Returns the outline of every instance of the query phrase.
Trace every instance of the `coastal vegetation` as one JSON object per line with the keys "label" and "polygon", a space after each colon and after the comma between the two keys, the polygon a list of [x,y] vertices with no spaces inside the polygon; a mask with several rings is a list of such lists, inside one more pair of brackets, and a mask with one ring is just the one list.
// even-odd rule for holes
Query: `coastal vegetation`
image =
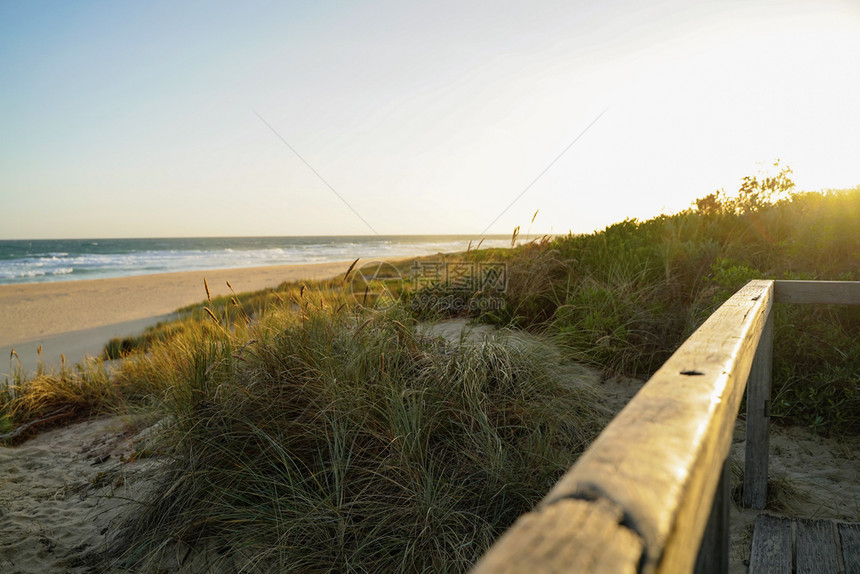
{"label": "coastal vegetation", "polygon": [[[696,206],[676,215],[662,215],[647,221],[626,220],[593,234],[548,238],[510,250],[481,250],[467,255],[475,261],[506,261],[509,279],[505,306],[499,310],[466,312],[475,319],[540,332],[565,350],[570,358],[610,373],[648,378],[715,309],[751,279],[860,280],[860,234],[855,232],[860,216],[860,188],[837,191],[785,194],[792,187],[788,169],[782,169],[777,177],[761,180],[746,177],[738,195],[714,194],[698,201]],[[777,423],[808,426],[827,436],[860,433],[860,309],[855,305],[776,305],[772,417]]]}
{"label": "coastal vegetation", "polygon": [[121,559],[136,567],[156,566],[180,544],[195,548],[218,543],[222,555],[260,566],[263,571],[295,570],[432,571],[466,569],[517,516],[531,507],[594,437],[607,420],[582,369],[564,360],[555,349],[533,338],[506,332],[486,341],[455,343],[422,334],[402,307],[379,313],[352,309],[305,290],[306,310],[272,310],[255,322],[230,329],[218,313],[199,334],[154,344],[149,354],[128,358],[118,384],[149,387],[149,394],[161,397],[159,409],[171,422],[162,439],[173,462],[166,473],[164,487],[127,526],[120,538]]}
{"label": "coastal vegetation", "polygon": [[[496,320],[527,326],[542,325],[578,359],[598,367],[641,377],[650,376],[700,323],[733,293],[751,279],[860,280],[860,235],[853,231],[860,216],[860,188],[840,192],[799,194],[752,210],[689,211],[644,222],[624,221],[594,235],[566,237],[523,251],[521,262],[524,288],[509,293],[511,303]],[[818,305],[809,306],[777,304],[775,312],[773,405],[772,416],[777,422],[810,426],[825,434],[860,433],[860,309],[856,306]],[[539,274],[547,274],[548,280],[537,281]]]}
{"label": "coastal vegetation", "polygon": [[[177,313],[177,320],[159,325],[138,338],[110,342],[105,358],[118,360],[111,368],[98,361],[54,372],[18,373],[0,391],[0,433],[11,433],[29,422],[61,416],[63,421],[105,412],[145,411],[161,422],[159,440],[143,456],[161,455],[166,461],[159,488],[116,530],[110,560],[133,571],[156,571],[177,549],[210,553],[225,564],[238,560],[252,570],[341,571],[464,571],[516,517],[533,506],[609,420],[584,364],[610,375],[649,376],[714,309],[751,278],[860,280],[860,189],[791,194],[790,170],[769,178],[746,178],[737,194],[716,193],[699,200],[690,210],[645,221],[626,220],[593,234],[544,238],[508,249],[481,249],[427,260],[504,265],[504,289],[489,293],[479,285],[445,281],[426,286],[403,280],[392,304],[355,296],[353,267],[342,276],[322,282],[285,284],[273,290],[210,299]],[[803,425],[829,435],[860,434],[860,308],[843,306],[777,306],[775,320],[773,417],[777,423]],[[464,317],[500,327],[493,337],[449,340],[423,328],[428,319]],[[502,297],[505,305],[468,305],[492,297]],[[409,277],[414,261],[398,265],[403,277]]]}

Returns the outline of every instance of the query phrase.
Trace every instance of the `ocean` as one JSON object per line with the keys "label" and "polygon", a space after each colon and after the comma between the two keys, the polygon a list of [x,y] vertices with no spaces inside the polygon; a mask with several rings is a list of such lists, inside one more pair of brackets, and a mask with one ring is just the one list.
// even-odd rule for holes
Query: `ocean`
{"label": "ocean", "polygon": [[[360,257],[363,261],[398,256],[416,256],[465,251],[472,239],[474,247],[479,242],[472,236],[458,235],[351,236],[125,239],[23,240],[0,240],[0,284],[12,284],[80,280],[184,271],[346,261]],[[511,236],[486,236],[481,247],[510,247]]]}

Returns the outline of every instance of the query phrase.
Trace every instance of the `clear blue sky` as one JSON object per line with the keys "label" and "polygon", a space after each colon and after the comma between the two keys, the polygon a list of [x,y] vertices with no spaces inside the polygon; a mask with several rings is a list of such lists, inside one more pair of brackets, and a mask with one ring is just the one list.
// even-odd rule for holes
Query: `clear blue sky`
{"label": "clear blue sky", "polygon": [[860,3],[854,1],[680,1],[352,2],[129,2],[0,0],[0,238],[367,234],[373,232],[257,117],[257,112],[379,233],[481,233],[600,112],[609,109],[488,231],[508,234],[516,224],[535,232],[586,232],[630,216],[643,218],[688,207],[693,200],[719,188],[736,189],[741,178],[780,158],[791,167],[801,189],[860,185]]}

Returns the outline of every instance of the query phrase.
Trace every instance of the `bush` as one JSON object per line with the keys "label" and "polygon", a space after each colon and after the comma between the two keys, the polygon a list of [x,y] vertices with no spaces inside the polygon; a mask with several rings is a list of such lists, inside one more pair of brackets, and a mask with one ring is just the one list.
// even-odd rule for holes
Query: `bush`
{"label": "bush", "polygon": [[[536,277],[526,288],[509,288],[507,313],[483,314],[481,320],[514,324],[551,335],[565,347],[570,356],[610,371],[648,378],[717,307],[751,279],[860,280],[860,235],[853,232],[860,217],[860,188],[822,193],[799,193],[771,202],[791,188],[786,167],[774,178],[745,178],[739,197],[729,201],[728,196],[716,194],[721,209],[702,207],[715,203],[708,199],[695,208],[676,215],[663,215],[648,221],[627,220],[590,235],[571,235],[504,253],[511,277]],[[859,432],[856,397],[860,396],[859,309],[779,305],[775,317],[776,348],[774,358],[774,416],[782,423],[807,425],[825,433]]]}

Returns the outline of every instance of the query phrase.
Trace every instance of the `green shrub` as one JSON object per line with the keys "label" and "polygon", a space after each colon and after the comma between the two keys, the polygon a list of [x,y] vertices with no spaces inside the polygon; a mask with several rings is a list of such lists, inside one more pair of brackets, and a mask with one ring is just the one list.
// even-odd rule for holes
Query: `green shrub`
{"label": "green shrub", "polygon": [[[550,334],[561,343],[572,357],[618,373],[649,377],[668,357],[718,306],[751,279],[860,280],[860,236],[854,230],[860,217],[860,188],[820,193],[799,193],[784,198],[783,192],[790,188],[789,170],[784,169],[774,178],[746,178],[737,198],[716,194],[720,207],[709,199],[695,209],[646,221],[626,220],[591,235],[570,235],[527,248],[505,251],[510,276],[539,277],[525,288],[509,288],[507,312],[481,315],[482,320],[512,324]],[[779,306],[776,316],[776,348],[774,358],[775,417],[783,423],[808,425],[826,433],[858,432],[856,398],[860,392],[860,366],[858,308]],[[541,261],[552,261],[551,273],[535,272],[548,266],[538,266]]]}

